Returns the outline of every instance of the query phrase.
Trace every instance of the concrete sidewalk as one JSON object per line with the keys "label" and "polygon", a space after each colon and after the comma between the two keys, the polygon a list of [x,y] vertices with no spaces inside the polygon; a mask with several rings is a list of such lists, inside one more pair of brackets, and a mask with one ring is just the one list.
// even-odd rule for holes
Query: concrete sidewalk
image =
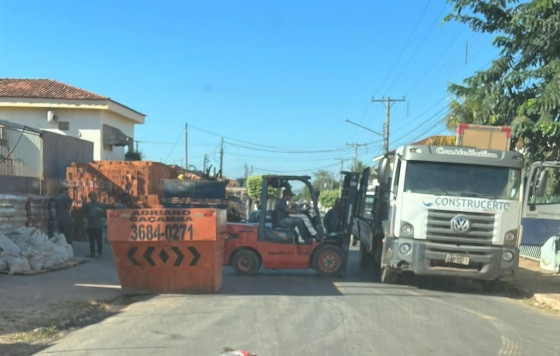
{"label": "concrete sidewalk", "polygon": [[529,259],[521,258],[519,264],[519,269],[517,274],[512,281],[508,282],[527,293],[533,296],[537,302],[547,307],[556,311],[560,311],[560,274],[553,273],[544,271],[540,269],[539,262]]}

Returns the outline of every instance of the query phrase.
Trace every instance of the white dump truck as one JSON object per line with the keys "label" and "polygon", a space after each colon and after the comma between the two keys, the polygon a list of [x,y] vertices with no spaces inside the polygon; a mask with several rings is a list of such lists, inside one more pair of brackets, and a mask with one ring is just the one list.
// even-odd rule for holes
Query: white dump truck
{"label": "white dump truck", "polygon": [[518,265],[520,226],[522,203],[522,178],[523,156],[515,151],[483,149],[455,146],[438,146],[410,145],[400,147],[382,160],[378,168],[379,185],[376,189],[372,213],[368,221],[358,218],[356,224],[362,223],[362,230],[357,232],[360,242],[360,264],[364,266],[373,264],[381,269],[381,279],[383,283],[393,283],[402,271],[428,276],[454,276],[471,278],[490,282],[514,275]]}

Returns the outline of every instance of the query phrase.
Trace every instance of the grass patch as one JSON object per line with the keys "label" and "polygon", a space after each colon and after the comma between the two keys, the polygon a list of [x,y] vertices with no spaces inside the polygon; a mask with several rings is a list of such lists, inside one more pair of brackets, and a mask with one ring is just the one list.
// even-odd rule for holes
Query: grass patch
{"label": "grass patch", "polygon": [[[47,309],[36,311],[27,315],[21,311],[2,311],[0,316],[7,316],[11,319],[4,329],[11,330],[0,335],[0,346],[11,346],[10,354],[29,354],[28,350],[35,352],[48,346],[71,331],[96,323],[116,313],[124,306],[122,298],[112,301],[72,301],[50,304]],[[29,349],[30,345],[35,347]]]}
{"label": "grass patch", "polygon": [[553,308],[546,304],[537,301],[535,297],[531,297],[527,298],[522,300],[522,301],[525,305],[542,310],[555,315],[560,316],[560,311]]}
{"label": "grass patch", "polygon": [[8,334],[3,336],[2,341],[6,343],[16,343],[35,344],[40,343],[54,339],[62,332],[57,326],[52,325],[50,326],[37,328],[31,331]]}

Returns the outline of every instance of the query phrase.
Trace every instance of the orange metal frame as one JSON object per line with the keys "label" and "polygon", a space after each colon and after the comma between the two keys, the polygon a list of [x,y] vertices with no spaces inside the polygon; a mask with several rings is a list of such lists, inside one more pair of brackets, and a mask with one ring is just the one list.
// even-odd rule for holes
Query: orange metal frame
{"label": "orange metal frame", "polygon": [[227,230],[228,236],[226,239],[224,249],[224,265],[231,265],[233,255],[240,249],[250,249],[256,252],[260,256],[262,267],[269,269],[305,269],[311,267],[311,259],[314,251],[320,246],[330,242],[320,242],[314,241],[310,244],[302,244],[294,243],[290,244],[284,243],[278,243],[258,240],[258,225],[253,224],[231,223],[227,223]]}

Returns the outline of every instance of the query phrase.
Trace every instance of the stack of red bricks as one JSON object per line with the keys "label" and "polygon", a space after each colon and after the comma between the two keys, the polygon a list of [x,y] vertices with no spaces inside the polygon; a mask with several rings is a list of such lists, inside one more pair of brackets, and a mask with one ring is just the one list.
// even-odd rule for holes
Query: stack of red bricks
{"label": "stack of red bricks", "polygon": [[177,169],[158,162],[144,161],[98,161],[90,163],[73,163],[67,169],[66,176],[69,187],[69,196],[76,201],[88,201],[87,197],[90,192],[97,193],[100,202],[111,205],[124,198],[126,205],[131,208],[154,208],[161,207],[161,197],[163,193],[163,179],[175,179],[180,173]]}

